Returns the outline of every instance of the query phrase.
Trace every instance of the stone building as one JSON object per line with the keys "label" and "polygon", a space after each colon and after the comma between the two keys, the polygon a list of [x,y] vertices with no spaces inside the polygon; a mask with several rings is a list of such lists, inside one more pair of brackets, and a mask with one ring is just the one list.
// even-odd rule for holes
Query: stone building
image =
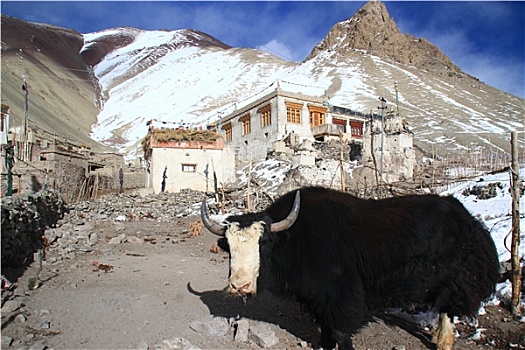
{"label": "stone building", "polygon": [[305,140],[314,141],[326,141],[332,138],[343,138],[344,142],[362,143],[364,119],[363,115],[348,108],[331,106],[325,98],[289,92],[277,88],[277,89],[221,119],[218,123],[219,130],[225,141],[226,145],[230,145],[234,149],[236,161],[241,162],[251,160],[255,161],[265,159],[269,151],[274,150],[277,144],[291,135],[301,143]]}
{"label": "stone building", "polygon": [[[375,177],[377,182],[393,182],[412,178],[415,161],[415,153],[413,149],[413,133],[408,130],[405,120],[392,111],[383,116],[375,114],[364,114],[345,107],[330,105],[326,98],[285,91],[278,89],[222,118],[218,123],[220,133],[225,138],[225,143],[233,148],[236,162],[256,161],[265,159],[269,153],[276,154],[291,153],[286,145],[300,145],[306,142],[341,140],[351,148],[350,161],[359,160],[366,169],[356,172],[356,176],[366,176],[370,179]],[[293,160],[294,166],[302,165],[313,166],[315,154],[311,152],[298,152],[301,154],[289,154],[289,158]]]}
{"label": "stone building", "polygon": [[[124,166],[124,159],[122,155],[113,153],[93,153],[88,145],[77,144],[63,137],[59,137],[39,129],[28,128],[25,132],[22,127],[9,127],[9,106],[2,104],[2,109],[0,129],[0,144],[2,148],[1,188],[9,192],[20,194],[25,191],[35,192],[41,189],[51,187],[60,191],[65,200],[69,202],[91,197],[98,192],[118,188],[117,171]],[[127,176],[126,188],[137,188],[132,180],[135,176]],[[8,169],[6,157],[9,153],[10,164]],[[143,186],[143,180],[139,185]]]}
{"label": "stone building", "polygon": [[415,164],[415,152],[413,146],[413,133],[408,129],[406,120],[393,111],[391,111],[382,116],[375,114],[368,119],[365,125],[363,141],[363,151],[362,160],[364,165],[369,164],[367,168],[376,170],[375,175],[376,181],[380,183],[384,182],[388,183],[393,182],[400,181],[412,178]]}
{"label": "stone building", "polygon": [[191,189],[201,191],[213,191],[215,186],[215,179],[218,186],[223,187],[219,184],[234,182],[235,176],[235,162],[231,147],[225,147],[222,137],[212,130],[199,131],[163,129],[165,130],[155,130],[148,134],[143,144],[145,159],[147,165],[146,178],[146,188],[151,189],[156,193],[163,192],[177,193],[184,189]]}

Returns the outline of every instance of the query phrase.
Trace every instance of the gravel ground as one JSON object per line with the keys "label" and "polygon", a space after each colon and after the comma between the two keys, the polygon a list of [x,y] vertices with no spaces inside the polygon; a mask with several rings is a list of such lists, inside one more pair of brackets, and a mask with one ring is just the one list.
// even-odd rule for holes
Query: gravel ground
{"label": "gravel ground", "polygon": [[[112,220],[100,220],[89,229],[99,238],[90,251],[76,253],[65,259],[52,245],[46,251],[41,270],[37,261],[22,272],[10,291],[3,291],[2,326],[2,348],[34,349],[255,349],[263,347],[277,349],[315,348],[319,340],[319,330],[309,315],[294,300],[283,300],[264,293],[245,301],[227,296],[223,293],[228,274],[228,259],[226,254],[216,249],[214,236],[201,230],[199,216],[190,216],[170,223],[147,220],[116,222]],[[478,328],[485,328],[477,341],[476,328],[464,323],[456,324],[457,332],[456,349],[525,349],[525,324],[523,318],[514,318],[504,307],[486,307],[486,314],[478,318]],[[372,317],[359,334],[354,337],[355,349],[436,349],[430,341],[430,331],[390,315],[377,315]],[[35,287],[35,276],[39,281]]]}

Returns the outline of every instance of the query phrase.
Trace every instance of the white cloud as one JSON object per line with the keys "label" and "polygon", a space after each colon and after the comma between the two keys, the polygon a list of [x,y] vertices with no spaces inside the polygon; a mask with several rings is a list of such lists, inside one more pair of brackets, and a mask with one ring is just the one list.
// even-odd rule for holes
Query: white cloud
{"label": "white cloud", "polygon": [[467,34],[466,30],[462,29],[457,26],[452,26],[449,28],[444,28],[437,26],[432,26],[422,29],[417,30],[413,28],[416,25],[409,20],[401,20],[401,27],[405,28],[404,32],[418,33],[416,35],[427,39],[451,59],[453,63],[461,68],[461,70],[477,78],[486,84],[507,92],[521,98],[525,98],[525,82],[524,80],[525,62],[521,61],[516,55],[505,55],[494,51],[496,50],[483,50],[476,46],[474,39]]}
{"label": "white cloud", "polygon": [[456,28],[454,32],[429,32],[424,35],[430,41],[437,46],[457,65],[465,72],[479,79],[483,82],[489,85],[510,93],[521,98],[525,98],[524,83],[524,63],[516,61],[516,57],[508,56],[496,55],[492,53],[481,52],[475,48],[467,36]]}
{"label": "white cloud", "polygon": [[295,56],[291,49],[286,45],[280,42],[273,38],[272,40],[265,44],[256,47],[257,49],[265,51],[277,56],[283,59],[290,61],[297,61],[301,59],[296,57]]}
{"label": "white cloud", "polygon": [[524,75],[525,67],[523,62],[512,62],[512,58],[477,55],[467,55],[461,58],[461,66],[464,71],[478,78],[485,83],[489,85],[510,93],[521,98],[525,98],[525,90]]}

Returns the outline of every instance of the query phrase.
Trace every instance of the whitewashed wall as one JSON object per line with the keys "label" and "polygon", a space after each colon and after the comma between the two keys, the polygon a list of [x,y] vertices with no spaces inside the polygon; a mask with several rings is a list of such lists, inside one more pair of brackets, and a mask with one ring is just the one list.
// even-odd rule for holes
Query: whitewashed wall
{"label": "whitewashed wall", "polygon": [[[167,166],[166,176],[167,174],[165,192],[176,193],[183,189],[189,188],[194,190],[203,191],[214,191],[213,174],[215,170],[218,183],[224,183],[233,182],[235,175],[235,163],[233,153],[230,147],[226,147],[223,149],[195,149],[173,148],[154,148],[152,154],[150,170],[150,174],[145,175],[148,177],[147,181],[155,193],[161,192],[161,188],[164,170]],[[195,172],[182,172],[182,164],[195,164],[196,168]],[[208,182],[206,178],[205,169],[208,164]]]}

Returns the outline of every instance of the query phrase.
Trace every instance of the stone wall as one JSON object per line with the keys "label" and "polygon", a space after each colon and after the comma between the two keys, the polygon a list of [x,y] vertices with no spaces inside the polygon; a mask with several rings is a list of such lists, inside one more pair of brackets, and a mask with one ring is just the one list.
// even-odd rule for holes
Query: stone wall
{"label": "stone wall", "polygon": [[65,202],[59,193],[53,190],[45,190],[35,193],[24,193],[20,196],[3,197],[1,205],[1,257],[2,269],[7,268],[18,268],[32,262],[33,258],[33,254],[45,246],[42,238],[46,229],[55,225],[59,219],[61,219],[68,210]]}

